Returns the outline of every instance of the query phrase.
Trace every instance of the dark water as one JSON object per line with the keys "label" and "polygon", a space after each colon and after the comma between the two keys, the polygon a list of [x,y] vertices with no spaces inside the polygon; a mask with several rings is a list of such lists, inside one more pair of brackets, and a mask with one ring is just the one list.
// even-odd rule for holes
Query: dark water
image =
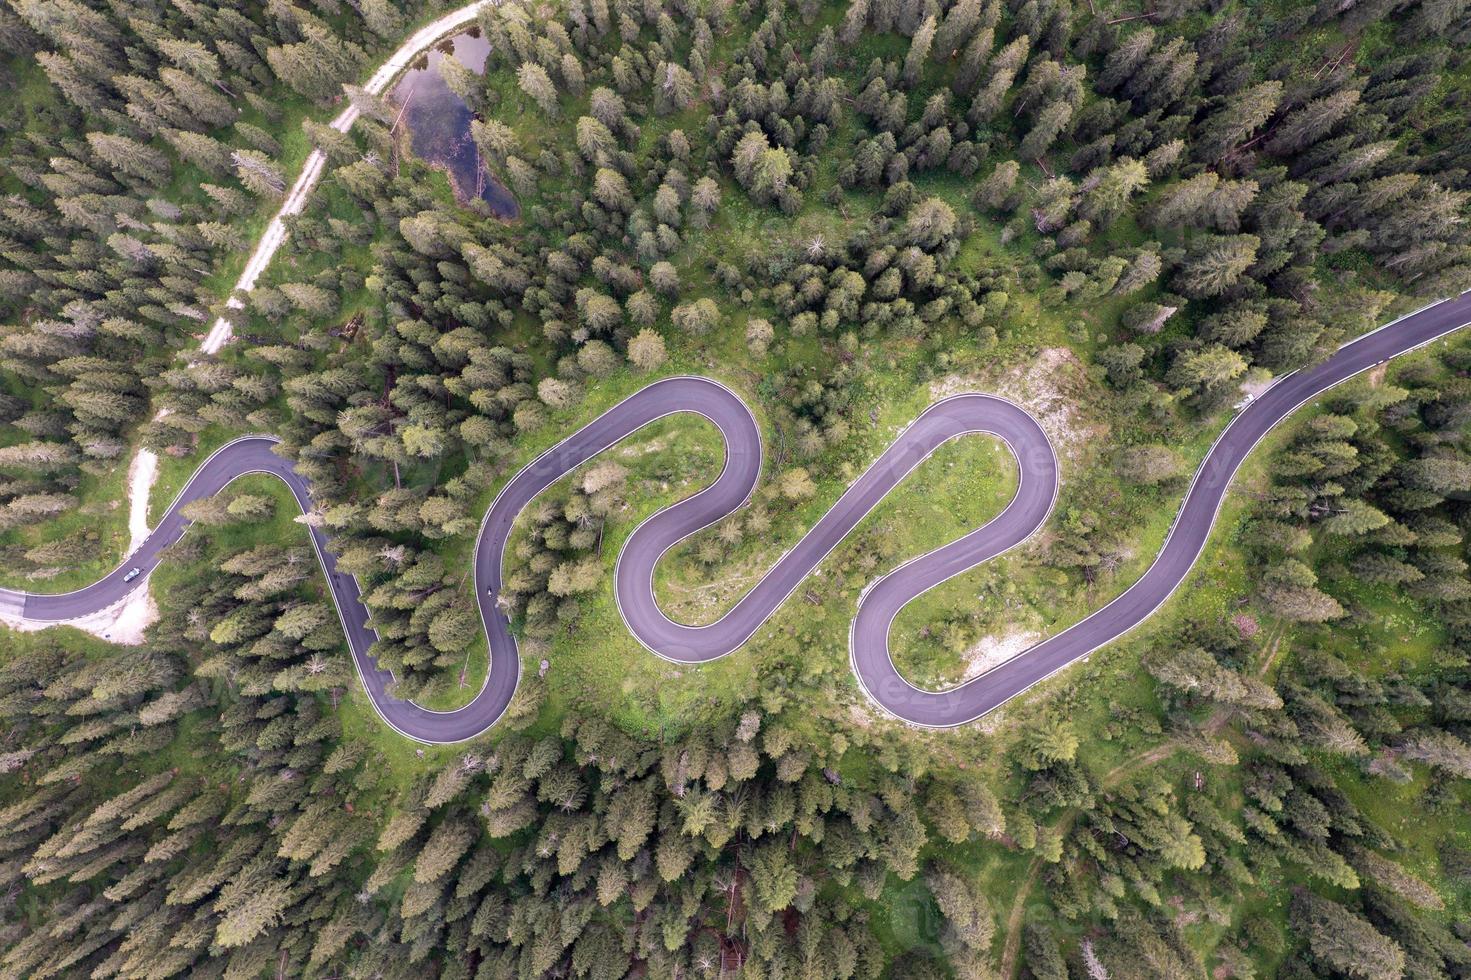
{"label": "dark water", "polygon": [[399,124],[407,128],[414,153],[431,164],[442,168],[448,173],[458,199],[465,201],[478,197],[486,202],[494,215],[507,220],[518,218],[520,211],[519,204],[509,190],[489,172],[471,136],[470,125],[474,115],[464,101],[451,91],[440,76],[438,67],[443,58],[452,56],[472,71],[483,73],[490,43],[477,31],[459,35],[437,46],[410,68],[394,88],[391,99],[395,105],[406,106]]}

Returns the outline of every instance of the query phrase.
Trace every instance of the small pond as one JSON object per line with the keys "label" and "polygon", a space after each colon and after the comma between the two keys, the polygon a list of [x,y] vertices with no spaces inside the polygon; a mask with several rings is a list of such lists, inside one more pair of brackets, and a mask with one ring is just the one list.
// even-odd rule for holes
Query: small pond
{"label": "small pond", "polygon": [[470,126],[475,116],[465,102],[448,87],[441,77],[438,67],[445,57],[453,57],[472,71],[483,73],[490,44],[477,30],[451,38],[438,45],[411,67],[392,90],[391,101],[403,110],[399,124],[407,128],[414,153],[427,162],[446,171],[458,199],[463,202],[477,197],[485,201],[494,215],[505,220],[516,219],[520,213],[519,205],[512,193],[489,171],[471,135]]}

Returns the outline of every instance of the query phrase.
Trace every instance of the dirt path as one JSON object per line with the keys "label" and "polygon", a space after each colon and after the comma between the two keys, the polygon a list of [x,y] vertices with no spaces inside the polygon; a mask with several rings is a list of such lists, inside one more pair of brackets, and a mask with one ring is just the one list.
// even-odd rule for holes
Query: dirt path
{"label": "dirt path", "polygon": [[1275,628],[1265,650],[1266,654],[1258,671],[1259,677],[1265,677],[1276,661],[1282,649],[1282,642],[1285,636],[1286,628],[1285,624]]}
{"label": "dirt path", "polygon": [[[326,169],[323,151],[313,148],[281,206],[256,245],[225,303],[231,309],[243,309],[241,294],[250,292],[286,238],[285,219],[300,212]],[[477,0],[436,19],[410,36],[366,81],[362,88],[375,95],[383,92],[412,62],[437,41],[471,23],[484,5],[500,0]],[[128,604],[68,623],[100,637],[121,643],[141,643],[147,626],[157,619],[157,610],[151,599],[134,598]],[[158,474],[159,457],[151,450],[139,447],[130,462],[127,475],[130,543],[127,554],[134,552],[151,531],[148,521],[149,496]],[[232,338],[232,325],[225,316],[218,317],[200,343],[201,352],[215,354]],[[360,114],[356,106],[348,105],[328,125],[342,133],[348,132]]]}
{"label": "dirt path", "polygon": [[[313,149],[277,213],[272,219],[251,254],[225,305],[236,310],[245,304],[238,294],[249,292],[286,238],[285,219],[299,213],[324,172],[326,160],[321,150]],[[491,0],[476,0],[470,4],[447,13],[415,32],[376,70],[363,86],[368,93],[378,95],[421,54],[442,38],[468,25]],[[215,353],[230,341],[232,334],[231,322],[222,315],[213,324],[201,343],[203,353]],[[356,106],[349,104],[328,125],[342,133],[348,132],[360,114]]]}
{"label": "dirt path", "polygon": [[[1006,922],[1006,939],[999,974],[1004,980],[1009,980],[1016,975],[1020,943],[1020,932],[1026,904],[1042,866],[1041,858],[1035,858],[1028,868],[1026,879],[1016,893]],[[1183,747],[1179,742],[1167,741],[1143,751],[1117,765],[1106,773],[1100,782],[1100,789],[1108,789],[1119,784],[1126,776],[1165,760]],[[1257,675],[1264,677],[1275,662],[1283,648],[1287,625],[1279,624],[1270,632],[1263,649],[1265,654]],[[1211,735],[1219,734],[1232,717],[1232,710],[1223,706],[1216,709],[1201,728]],[[1069,811],[1056,826],[1063,834],[1067,833],[1078,815],[1077,811]]]}
{"label": "dirt path", "polygon": [[999,975],[1004,980],[1008,980],[1016,974],[1020,943],[1020,930],[1025,910],[1025,905],[1038,875],[1042,863],[1040,858],[1034,858],[1028,869],[1026,878],[1015,897],[1007,920],[1006,931],[1006,940]]}
{"label": "dirt path", "polygon": [[[1037,857],[1029,867],[1026,881],[1018,892],[1008,917],[1007,936],[1001,971],[1002,978],[1009,978],[1015,974],[1020,938],[1020,927],[1027,899],[1039,873],[1043,862]],[[1167,759],[1183,747],[1179,742],[1169,741],[1154,746],[1123,761],[1105,774],[1099,784],[1100,790],[1106,790],[1118,785],[1125,777]],[[1080,812],[1073,810],[1064,815],[1055,828],[1066,836]],[[1216,724],[1218,715],[1224,720],[1225,712],[1218,712],[1205,726],[1208,731]]]}
{"label": "dirt path", "polygon": [[[1043,860],[1038,856],[1028,867],[1026,878],[1016,894],[1007,918],[1005,942],[999,975],[1004,980],[1009,980],[1016,975],[1020,950],[1020,931],[1027,901],[1043,866]],[[1125,776],[1168,758],[1182,747],[1179,743],[1171,741],[1156,745],[1125,760],[1105,774],[1099,784],[1100,791],[1117,785]],[[1069,810],[1053,828],[1065,837],[1080,814],[1079,810]]]}

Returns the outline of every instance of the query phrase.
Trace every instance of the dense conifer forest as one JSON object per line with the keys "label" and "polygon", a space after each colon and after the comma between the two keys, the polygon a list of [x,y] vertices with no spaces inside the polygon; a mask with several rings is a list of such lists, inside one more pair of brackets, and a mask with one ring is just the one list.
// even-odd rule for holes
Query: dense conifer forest
{"label": "dense conifer forest", "polygon": [[[974,675],[995,640],[1055,633],[1124,589],[1156,553],[1193,470],[1237,404],[1268,381],[1403,313],[1471,287],[1471,4],[1464,0],[515,0],[484,6],[469,29],[490,44],[483,74],[445,57],[438,71],[473,116],[465,136],[520,208],[510,221],[414,153],[397,101],[362,84],[413,30],[454,5],[393,0],[0,0],[0,583],[39,592],[75,589],[124,559],[129,459],[142,446],[160,454],[154,515],[207,453],[242,432],[271,432],[313,487],[316,507],[299,519],[282,487],[255,476],[187,509],[195,524],[150,583],[158,614],[141,643],[115,644],[75,629],[0,630],[0,975],[9,977],[718,978],[1471,978],[1471,341],[1452,337],[1333,390],[1291,419],[1253,455],[1196,573],[1148,626],[965,729],[931,733],[899,725],[868,702],[848,671],[847,630],[859,592],[880,573],[993,517],[1014,492],[1013,465],[985,439],[944,448],[832,555],[746,647],[710,667],[674,669],[628,638],[610,597],[617,548],[642,518],[714,479],[722,458],[713,430],[694,418],[667,418],[562,481],[524,515],[507,558],[505,598],[523,654],[522,687],[502,723],[469,744],[418,747],[381,724],[363,695],[302,523],[325,529],[367,603],[398,696],[449,709],[478,689],[488,655],[467,572],[482,513],[509,474],[649,379],[683,372],[719,377],[754,405],[771,453],[749,505],[670,552],[655,583],[663,606],[683,621],[711,620],[802,534],[917,409],[953,390],[1001,390],[1037,411],[1063,451],[1063,486],[1052,519],[1026,548],[930,593],[895,623],[901,670],[929,688]],[[231,303],[230,287],[314,147],[327,167],[260,282]],[[218,316],[235,338],[214,355],[197,345]],[[349,104],[362,113],[346,134],[326,123]]]}

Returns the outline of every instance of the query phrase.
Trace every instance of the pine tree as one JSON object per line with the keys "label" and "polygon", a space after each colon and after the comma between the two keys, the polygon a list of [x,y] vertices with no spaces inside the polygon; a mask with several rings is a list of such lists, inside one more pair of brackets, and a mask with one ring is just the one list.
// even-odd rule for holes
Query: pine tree
{"label": "pine tree", "polygon": [[1294,896],[1291,906],[1290,919],[1293,929],[1304,936],[1314,957],[1325,966],[1361,980],[1386,980],[1402,976],[1405,963],[1404,951],[1400,946],[1376,930],[1367,921],[1333,900],[1321,897],[1307,890],[1300,890]]}
{"label": "pine tree", "polygon": [[1198,327],[1200,335],[1207,339],[1234,348],[1243,348],[1259,335],[1267,325],[1268,319],[1264,310],[1245,305],[1235,305],[1221,312],[1205,318]]}
{"label": "pine tree", "polygon": [[1036,120],[1032,128],[1023,139],[1018,150],[1018,155],[1024,159],[1031,160],[1039,159],[1065,130],[1072,118],[1073,108],[1071,104],[1063,100],[1059,99],[1047,104],[1037,115]]}
{"label": "pine tree", "polygon": [[745,335],[748,349],[753,356],[758,357],[765,356],[774,337],[774,329],[768,320],[761,318],[748,319]]}
{"label": "pine tree", "polygon": [[215,942],[226,949],[242,947],[278,923],[293,900],[293,891],[290,882],[279,876],[276,862],[265,857],[254,861],[224,884],[215,903],[215,911],[220,916],[215,935]]}
{"label": "pine tree", "polygon": [[1191,298],[1207,298],[1220,295],[1240,280],[1256,259],[1261,240],[1253,235],[1236,235],[1232,236],[1206,236],[1191,242],[1181,268],[1175,273],[1174,285],[1182,293]]}
{"label": "pine tree", "polygon": [[593,196],[602,206],[613,211],[632,211],[634,199],[626,179],[618,172],[609,168],[598,168],[594,178]]}
{"label": "pine tree", "polygon": [[1123,86],[1144,64],[1154,44],[1155,34],[1153,28],[1146,26],[1132,34],[1109,53],[1096,83],[1098,90],[1105,93],[1111,93]]}
{"label": "pine tree", "polygon": [[1095,172],[1090,174],[1087,183],[1093,185],[1084,194],[1077,212],[1080,217],[1106,229],[1125,212],[1133,195],[1139,193],[1149,182],[1148,170],[1143,163],[1128,157],[1124,157],[1101,173]]}
{"label": "pine tree", "polygon": [[1321,622],[1341,617],[1345,612],[1336,600],[1316,588],[1317,577],[1310,569],[1295,559],[1287,559],[1268,569],[1258,590],[1262,600],[1274,614],[1295,622]]}
{"label": "pine tree", "polygon": [[1060,952],[1058,941],[1046,921],[1038,920],[1026,923],[1023,927],[1022,940],[1027,970],[1038,980],[1066,980],[1069,976],[1066,960]]}
{"label": "pine tree", "polygon": [[1182,351],[1175,359],[1167,375],[1167,382],[1176,387],[1186,389],[1198,396],[1218,390],[1244,373],[1247,366],[1245,359],[1239,353],[1218,345],[1212,345],[1195,350]]}
{"label": "pine tree", "polygon": [[925,880],[945,920],[945,928],[941,938],[942,946],[951,950],[961,947],[968,950],[985,951],[991,944],[995,930],[994,913],[985,895],[976,888],[973,881],[968,881],[960,873],[937,866],[926,873]]}
{"label": "pine tree", "polygon": [[1347,499],[1341,501],[1334,507],[1333,511],[1322,520],[1321,525],[1329,534],[1348,536],[1359,536],[1384,526],[1389,523],[1390,518],[1379,509],[1362,500]]}
{"label": "pine tree", "polygon": [[563,82],[569,93],[575,97],[582,97],[586,87],[585,76],[582,65],[578,58],[572,52],[567,52],[562,55],[560,66],[560,72]]}
{"label": "pine tree", "polygon": [[240,111],[217,89],[191,74],[169,67],[163,67],[159,73],[159,78],[175,96],[183,107],[202,128],[226,126],[236,121]]}
{"label": "pine tree", "polygon": [[227,177],[235,173],[230,147],[205,134],[176,129],[165,129],[162,135],[174,148],[180,157],[198,166],[214,177]]}
{"label": "pine tree", "polygon": [[376,35],[385,39],[397,37],[402,31],[402,16],[390,0],[359,0],[355,8],[370,30]]}
{"label": "pine tree", "polygon": [[87,137],[88,144],[96,155],[111,167],[154,184],[162,184],[167,180],[169,172],[168,159],[164,154],[144,144],[125,136],[98,132],[88,132]]}
{"label": "pine tree", "polygon": [[954,235],[956,227],[956,217],[952,209],[941,198],[929,197],[912,208],[906,220],[904,230],[905,237],[909,243],[931,251]]}
{"label": "pine tree", "polygon": [[478,835],[475,827],[468,822],[452,817],[441,822],[431,833],[415,859],[413,878],[415,882],[423,884],[437,881],[452,870],[473,844]]}
{"label": "pine tree", "polygon": [[[981,20],[983,7],[982,0],[958,0],[946,13],[935,36],[931,55],[937,62],[945,62],[955,55],[974,33]],[[991,46],[988,40],[987,49]]]}
{"label": "pine tree", "polygon": [[1020,170],[1019,164],[1015,161],[1010,160],[999,163],[991,175],[977,185],[972,202],[979,208],[1001,211],[1008,211],[1014,209],[1011,200]]}
{"label": "pine tree", "polygon": [[232,160],[237,175],[244,186],[253,193],[266,198],[276,198],[284,193],[286,185],[285,179],[279,167],[263,154],[256,150],[245,149],[232,151]]}
{"label": "pine tree", "polygon": [[867,26],[869,17],[871,0],[853,0],[846,9],[838,35],[839,41],[845,46],[850,46],[856,42]]}
{"label": "pine tree", "polygon": [[703,297],[694,302],[675,307],[671,314],[671,322],[681,330],[698,336],[707,334],[720,325],[722,318],[719,308],[711,298]]}
{"label": "pine tree", "polygon": [[1401,747],[1401,752],[1405,758],[1429,765],[1459,778],[1471,778],[1471,746],[1451,733],[1436,729],[1421,729],[1412,732],[1406,737]]}
{"label": "pine tree", "polygon": [[798,872],[791,864],[785,843],[779,840],[761,843],[754,850],[747,868],[750,873],[756,902],[763,911],[773,914],[789,906],[796,895],[799,878]]}
{"label": "pine tree", "polygon": [[1407,486],[1435,494],[1444,495],[1460,491],[1471,485],[1471,463],[1451,455],[1436,455],[1407,461],[1397,466],[1397,473]]}
{"label": "pine tree", "polygon": [[1024,732],[1020,759],[1024,767],[1034,771],[1044,769],[1053,763],[1069,761],[1074,758],[1079,744],[1077,736],[1067,724],[1056,721],[1047,721]]}
{"label": "pine tree", "polygon": [[696,100],[698,85],[694,76],[682,66],[671,62],[666,62],[657,67],[655,74],[658,79],[658,94],[659,104],[664,112],[684,111],[692,106]]}
{"label": "pine tree", "polygon": [[533,62],[523,62],[517,70],[518,85],[525,94],[531,98],[546,115],[554,117],[558,114],[558,100],[555,86],[544,68]]}
{"label": "pine tree", "polygon": [[1253,134],[1272,117],[1281,101],[1284,86],[1280,81],[1270,80],[1238,91],[1226,97],[1220,107],[1214,110],[1205,120],[1200,134],[1194,141],[1193,155],[1200,160],[1213,163],[1221,160],[1250,139]]}
{"label": "pine tree", "polygon": [[929,58],[938,27],[936,16],[932,14],[926,18],[911,39],[909,48],[903,64],[903,80],[907,87],[913,87],[918,81],[925,65]]}
{"label": "pine tree", "polygon": [[1361,93],[1356,89],[1342,89],[1327,96],[1313,100],[1287,115],[1273,131],[1273,136],[1263,145],[1267,152],[1280,156],[1298,153],[1320,139],[1355,109],[1359,102]]}
{"label": "pine tree", "polygon": [[643,780],[629,784],[612,795],[606,815],[609,836],[616,842],[619,860],[630,861],[653,830],[656,813],[654,798],[654,781]]}

